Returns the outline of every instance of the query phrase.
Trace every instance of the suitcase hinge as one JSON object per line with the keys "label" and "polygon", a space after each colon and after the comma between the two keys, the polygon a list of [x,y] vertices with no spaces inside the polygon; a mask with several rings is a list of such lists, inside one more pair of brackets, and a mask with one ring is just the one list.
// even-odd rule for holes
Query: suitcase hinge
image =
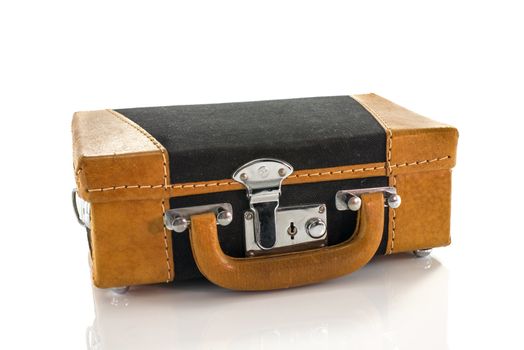
{"label": "suitcase hinge", "polygon": [[90,230],[91,224],[91,207],[90,203],[81,198],[78,194],[78,190],[74,189],[72,191],[72,202],[74,211],[76,218],[80,225],[84,226]]}

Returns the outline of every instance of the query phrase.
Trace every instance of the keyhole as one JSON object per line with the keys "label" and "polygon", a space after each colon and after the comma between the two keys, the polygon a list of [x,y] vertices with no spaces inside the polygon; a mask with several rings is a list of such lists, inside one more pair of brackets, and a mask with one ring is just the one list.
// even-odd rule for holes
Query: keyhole
{"label": "keyhole", "polygon": [[291,222],[289,228],[288,226],[287,233],[289,234],[291,239],[293,240],[295,235],[296,235],[298,230],[297,229],[293,222]]}

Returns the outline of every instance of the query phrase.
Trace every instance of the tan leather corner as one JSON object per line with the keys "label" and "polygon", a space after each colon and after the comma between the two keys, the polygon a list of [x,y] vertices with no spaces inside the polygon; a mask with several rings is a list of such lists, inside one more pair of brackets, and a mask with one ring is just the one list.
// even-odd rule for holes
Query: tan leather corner
{"label": "tan leather corner", "polygon": [[93,281],[96,286],[104,288],[144,284],[148,284],[171,281],[174,277],[171,233],[163,226],[163,211],[162,204],[157,200],[142,200],[140,201],[123,201],[92,204],[92,228],[91,232]]}
{"label": "tan leather corner", "polygon": [[[156,185],[145,198],[163,198],[165,190],[164,185],[169,184],[169,170],[167,152],[161,144],[139,126],[123,116],[111,110],[99,110],[101,111],[79,112],[74,114],[72,126],[73,140],[73,155],[76,179],[80,197],[91,202],[97,202],[96,198],[91,198],[100,192],[120,186],[129,190],[121,191],[122,199],[133,199],[133,193],[140,190],[136,186],[144,183]],[[87,189],[99,189],[93,192]]]}
{"label": "tan leather corner", "polygon": [[[92,227],[91,231],[93,278],[95,285],[101,287],[115,287],[128,285],[165,282],[173,280],[174,276],[171,234],[163,225],[163,216],[169,205],[167,186],[169,182],[169,168],[167,152],[160,143],[138,125],[113,110],[101,110],[75,113],[72,124],[74,166],[79,195],[92,204]],[[108,196],[106,190],[120,187],[125,188],[118,199],[101,203],[95,195]],[[136,200],[135,191],[140,191],[137,185],[145,182],[156,184],[142,200]],[[87,191],[91,188],[99,189],[94,192]]]}
{"label": "tan leather corner", "polygon": [[395,187],[402,198],[402,205],[397,209],[389,209],[388,242],[386,252],[389,254],[417,249],[428,248],[446,245],[450,243],[449,225],[451,192],[451,168],[455,165],[458,136],[457,128],[434,121],[413,112],[375,94],[352,96],[373,115],[386,131],[386,173],[389,178],[389,184]]}
{"label": "tan leather corner", "polygon": [[[375,94],[365,94],[352,96],[382,124],[387,134],[387,162],[391,167],[389,171],[395,174],[400,174],[408,172],[451,168],[455,165],[456,157],[456,149],[458,138],[458,132],[456,128],[427,118],[413,112]],[[416,169],[410,168],[409,164],[417,164]]]}
{"label": "tan leather corner", "polygon": [[450,241],[451,184],[451,170],[432,171],[397,175],[396,180],[396,187],[402,198],[402,205],[395,210],[395,230],[392,235],[389,245],[389,252],[403,252],[449,245]]}

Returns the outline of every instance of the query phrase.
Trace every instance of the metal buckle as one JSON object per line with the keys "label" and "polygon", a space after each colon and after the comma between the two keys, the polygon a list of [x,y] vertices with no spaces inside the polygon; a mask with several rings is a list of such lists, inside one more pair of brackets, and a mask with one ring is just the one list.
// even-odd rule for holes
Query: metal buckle
{"label": "metal buckle", "polygon": [[82,199],[78,194],[77,189],[72,189],[72,202],[75,215],[79,224],[86,227],[86,228],[90,228],[91,212],[90,203]]}
{"label": "metal buckle", "polygon": [[327,221],[326,208],[324,204],[314,204],[283,208],[279,208],[279,201],[282,181],[293,172],[293,167],[286,162],[275,159],[256,159],[242,166],[233,174],[232,178],[246,187],[250,209],[244,213],[244,220],[246,244],[246,254],[251,255],[256,255],[269,250],[273,252],[281,250],[294,250],[305,245],[318,247],[325,245],[327,237]]}
{"label": "metal buckle", "polygon": [[165,227],[178,233],[184,232],[190,226],[190,218],[192,215],[209,212],[214,212],[216,216],[217,225],[226,226],[232,222],[233,218],[233,210],[231,204],[225,203],[205,205],[181,208],[167,210],[164,217]]}

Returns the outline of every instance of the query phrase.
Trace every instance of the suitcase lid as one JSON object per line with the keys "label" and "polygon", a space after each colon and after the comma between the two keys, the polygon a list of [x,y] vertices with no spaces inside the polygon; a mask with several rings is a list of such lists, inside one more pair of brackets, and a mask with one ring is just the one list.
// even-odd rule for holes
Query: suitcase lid
{"label": "suitcase lid", "polygon": [[455,128],[425,118],[376,95],[369,95],[324,97],[252,102],[105,110],[75,113],[73,120],[74,162],[76,178],[80,196],[91,202],[135,199],[162,198],[243,189],[242,185],[232,179],[233,172],[248,161],[261,158],[276,158],[290,163],[295,171],[282,184],[329,181],[351,178],[389,175],[407,172],[447,168],[454,166],[457,132]]}

